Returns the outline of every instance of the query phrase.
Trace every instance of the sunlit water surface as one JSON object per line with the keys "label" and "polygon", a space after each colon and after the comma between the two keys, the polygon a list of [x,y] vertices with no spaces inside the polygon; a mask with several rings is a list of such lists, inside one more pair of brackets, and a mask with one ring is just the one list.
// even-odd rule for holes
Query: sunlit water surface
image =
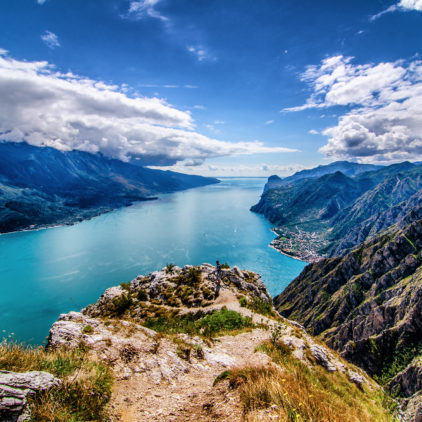
{"label": "sunlit water surface", "polygon": [[180,266],[188,264],[213,263],[217,260],[260,273],[271,295],[279,294],[294,277],[298,275],[305,264],[282,255],[268,246],[274,236],[270,229],[270,224],[261,216],[250,212],[249,208],[259,200],[266,179],[225,179],[219,184],[163,196],[157,201],[144,202],[103,215],[76,225],[29,232],[14,233],[0,236],[0,338],[11,334],[17,340],[39,345],[45,339],[51,325],[61,313],[77,310],[97,300],[106,288],[162,268],[167,263],[174,263]]}

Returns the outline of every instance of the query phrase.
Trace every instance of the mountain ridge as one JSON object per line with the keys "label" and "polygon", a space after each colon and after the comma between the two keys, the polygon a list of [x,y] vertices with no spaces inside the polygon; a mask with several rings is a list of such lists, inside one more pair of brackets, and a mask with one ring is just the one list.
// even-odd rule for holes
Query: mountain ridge
{"label": "mountain ridge", "polygon": [[48,147],[36,147],[23,143],[0,142],[0,233],[59,224],[70,224],[139,201],[154,199],[161,193],[168,193],[219,182],[217,179],[145,168],[113,159],[108,159],[101,155],[80,151],[61,151]]}

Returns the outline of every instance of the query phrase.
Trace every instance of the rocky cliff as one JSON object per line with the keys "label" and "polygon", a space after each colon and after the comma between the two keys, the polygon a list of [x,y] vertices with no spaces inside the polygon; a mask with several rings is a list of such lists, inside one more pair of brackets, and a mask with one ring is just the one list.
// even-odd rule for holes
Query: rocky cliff
{"label": "rocky cliff", "polygon": [[397,225],[391,227],[342,257],[326,259],[308,266],[302,272],[274,301],[277,310],[283,315],[299,322],[337,351],[345,358],[363,368],[389,386],[396,393],[408,399],[410,409],[421,401],[420,385],[421,381],[420,357],[422,352],[422,220],[417,220],[407,224],[419,215],[416,209],[408,212]]}
{"label": "rocky cliff", "polygon": [[[26,361],[26,368],[32,368],[40,363],[66,378],[47,395],[42,394],[29,404],[34,420],[77,421],[81,420],[140,421],[269,421],[274,420],[393,421],[381,389],[366,373],[340,358],[336,353],[312,337],[298,324],[280,317],[273,309],[269,295],[258,274],[233,267],[219,271],[209,264],[180,268],[169,265],[161,270],[107,290],[96,303],[79,312],[64,313],[51,328],[46,351],[39,350]],[[17,370],[26,352],[0,346],[0,368]],[[111,398],[107,370],[112,370],[114,381]]]}

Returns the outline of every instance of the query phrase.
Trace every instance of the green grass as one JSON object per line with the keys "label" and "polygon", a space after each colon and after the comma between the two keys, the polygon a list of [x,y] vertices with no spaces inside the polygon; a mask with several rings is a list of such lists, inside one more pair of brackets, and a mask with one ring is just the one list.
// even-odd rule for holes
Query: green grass
{"label": "green grass", "polygon": [[192,335],[202,335],[208,337],[215,337],[219,335],[228,334],[244,329],[253,328],[254,326],[251,318],[245,317],[234,311],[228,310],[224,306],[221,310],[205,313],[202,310],[195,313],[189,313],[181,315],[177,315],[170,317],[166,315],[147,319],[144,323],[145,326],[155,331],[168,334],[185,333]]}
{"label": "green grass", "polygon": [[29,400],[32,415],[31,420],[35,422],[53,421],[58,422],[108,421],[106,406],[111,396],[113,380],[112,372],[107,366],[88,358],[83,347],[72,351],[60,350],[54,350],[48,351],[42,348],[33,348],[15,344],[1,343],[0,348],[0,369],[17,372],[34,371],[47,371],[62,380],[62,386],[36,396]]}

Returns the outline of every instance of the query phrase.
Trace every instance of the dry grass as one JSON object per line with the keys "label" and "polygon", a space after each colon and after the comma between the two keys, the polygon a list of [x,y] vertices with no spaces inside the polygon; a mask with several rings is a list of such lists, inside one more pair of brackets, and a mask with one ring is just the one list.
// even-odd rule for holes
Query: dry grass
{"label": "dry grass", "polygon": [[[347,376],[338,372],[331,373],[319,366],[310,368],[292,356],[286,348],[279,348],[268,341],[262,345],[261,350],[268,354],[276,365],[263,367],[247,367],[228,371],[221,379],[228,378],[230,387],[239,389],[245,420],[251,422],[262,420],[262,416],[272,414],[282,421],[300,422],[304,421],[315,422],[325,421],[334,422],[386,422],[395,420],[385,406],[384,398],[381,390],[361,389],[347,379]],[[261,411],[270,408],[270,414]]]}
{"label": "dry grass", "polygon": [[46,351],[43,347],[32,348],[14,344],[8,344],[0,343],[0,369],[17,372],[34,371],[47,371],[63,381],[61,387],[39,395],[35,398],[30,399],[30,404],[32,415],[31,420],[35,422],[40,421],[70,422],[85,421],[108,421],[106,406],[111,396],[111,389],[113,381],[111,370],[102,364],[88,358],[87,354],[83,347],[73,351],[61,350]]}

